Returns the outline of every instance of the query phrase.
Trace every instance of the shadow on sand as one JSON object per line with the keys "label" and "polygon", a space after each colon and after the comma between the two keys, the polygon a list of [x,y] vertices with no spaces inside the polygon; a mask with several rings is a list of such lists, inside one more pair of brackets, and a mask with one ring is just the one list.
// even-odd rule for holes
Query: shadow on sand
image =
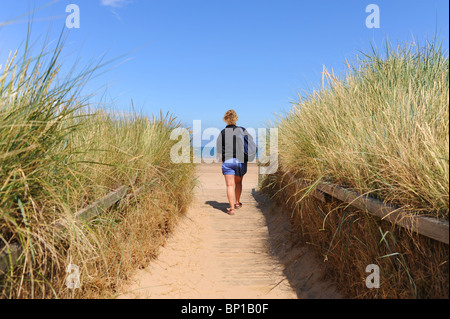
{"label": "shadow on sand", "polygon": [[257,207],[261,210],[265,218],[269,233],[268,246],[271,254],[278,259],[280,263],[284,266],[284,273],[291,286],[296,292],[299,299],[329,299],[342,298],[334,286],[332,282],[324,279],[325,271],[320,259],[312,248],[301,242],[299,234],[292,229],[290,218],[290,213],[283,210],[275,205],[268,197],[253,188],[252,195],[257,203]]}
{"label": "shadow on sand", "polygon": [[205,204],[209,205],[215,209],[222,212],[227,214],[227,210],[229,207],[229,203],[220,203],[216,201],[206,201]]}

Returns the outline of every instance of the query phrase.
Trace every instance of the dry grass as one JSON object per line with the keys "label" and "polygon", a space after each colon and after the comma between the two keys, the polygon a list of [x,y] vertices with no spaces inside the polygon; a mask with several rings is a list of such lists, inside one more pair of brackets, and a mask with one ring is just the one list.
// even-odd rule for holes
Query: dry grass
{"label": "dry grass", "polygon": [[[324,181],[342,186],[404,208],[412,214],[426,214],[448,220],[449,206],[449,74],[448,54],[435,42],[424,45],[400,45],[395,49],[388,45],[383,55],[374,51],[348,64],[348,73],[341,79],[324,69],[324,77],[327,81],[320,90],[299,100],[288,114],[278,119],[276,125],[279,129],[279,172],[263,181],[265,190],[290,211],[294,223],[306,242],[316,248],[329,267],[329,273],[338,283],[343,293],[353,298],[448,298],[449,279],[448,246],[396,227],[335,200],[327,204],[319,202],[300,189],[289,184],[283,174],[288,173],[313,185]],[[370,264],[379,264],[381,271],[381,288],[371,290],[365,287],[366,267]]]}
{"label": "dry grass", "polygon": [[[449,280],[448,245],[435,241],[423,236],[411,233],[403,228],[397,227],[370,214],[356,209],[337,200],[331,200],[325,204],[308,195],[302,202],[297,201],[303,196],[304,191],[288,181],[280,172],[265,180],[263,185],[265,192],[271,195],[274,200],[292,214],[292,221],[294,229],[301,235],[301,242],[311,246],[322,258],[327,269],[326,275],[335,282],[346,298],[449,298]],[[380,281],[381,285],[379,289],[368,289],[365,284],[365,279],[369,274],[365,272],[366,266],[374,263],[380,267]]]}
{"label": "dry grass", "polygon": [[[89,79],[103,65],[94,65],[82,70],[76,75],[74,69],[67,75],[62,75],[60,57],[64,42],[62,37],[54,47],[44,45],[44,49],[35,57],[31,57],[27,47],[21,57],[14,53],[0,70],[0,252],[13,243],[18,243],[24,252],[15,265],[6,274],[0,275],[0,297],[5,298],[59,298],[112,297],[120,285],[137,267],[145,265],[157,252],[166,235],[190,201],[194,184],[192,164],[173,164],[170,159],[170,148],[177,142],[170,140],[170,132],[179,125],[172,115],[161,115],[150,119],[131,112],[129,116],[119,116],[101,109],[88,109],[85,97],[79,94]],[[74,219],[75,212],[121,185],[130,185],[133,190],[141,190],[134,199],[113,207],[92,222],[86,223]],[[80,266],[82,288],[73,292],[65,286],[66,268],[70,263]],[[55,223],[62,220],[68,227],[64,229],[56,228]]]}
{"label": "dry grass", "polygon": [[426,46],[402,45],[395,49],[388,45],[385,53],[371,52],[348,66],[348,72],[342,79],[324,70],[328,85],[297,102],[286,116],[279,118],[276,124],[279,128],[279,155],[281,164],[285,169],[301,175],[312,182],[321,180],[338,184],[404,208],[414,213],[429,213],[435,216],[448,219],[449,203],[449,69],[448,56],[437,43],[427,43]]}

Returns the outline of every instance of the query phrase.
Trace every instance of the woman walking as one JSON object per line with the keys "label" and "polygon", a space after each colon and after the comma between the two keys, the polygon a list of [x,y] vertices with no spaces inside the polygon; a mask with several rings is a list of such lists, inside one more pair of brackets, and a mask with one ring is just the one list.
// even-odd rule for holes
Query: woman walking
{"label": "woman walking", "polygon": [[245,128],[236,126],[238,120],[238,116],[234,110],[228,110],[223,119],[227,125],[225,129],[220,134],[217,140],[217,156],[222,159],[222,172],[225,178],[227,190],[227,195],[230,206],[227,211],[229,215],[235,215],[235,209],[238,209],[242,207],[240,200],[242,192],[242,182],[244,177],[247,172],[247,163],[252,154],[256,152],[256,146],[251,136]]}

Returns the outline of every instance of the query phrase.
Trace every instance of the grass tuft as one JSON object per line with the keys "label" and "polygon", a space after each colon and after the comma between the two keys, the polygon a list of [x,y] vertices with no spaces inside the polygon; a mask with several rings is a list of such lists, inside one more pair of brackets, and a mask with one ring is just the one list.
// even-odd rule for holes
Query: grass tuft
{"label": "grass tuft", "polygon": [[[313,185],[320,182],[327,182],[351,189],[405,209],[409,214],[420,214],[448,220],[449,215],[449,56],[435,40],[424,45],[399,45],[395,48],[388,43],[383,53],[374,50],[360,55],[351,63],[347,62],[347,72],[340,78],[324,69],[324,83],[321,89],[299,99],[288,113],[275,120],[279,130],[279,154],[280,170],[263,181],[264,190],[290,211],[294,225],[301,233],[301,240],[315,248],[328,267],[328,275],[335,280],[345,296],[353,298],[448,298],[449,267],[448,245],[412,233],[336,200],[323,203],[308,195],[309,188],[301,189],[285,177],[288,173]],[[368,289],[365,284],[366,265],[378,264],[381,272],[381,289]]]}
{"label": "grass tuft", "polygon": [[[126,116],[91,107],[80,93],[93,75],[106,64],[89,66],[76,75],[74,67],[67,75],[62,74],[60,58],[64,43],[62,34],[55,46],[47,46],[34,58],[26,47],[22,57],[15,51],[0,70],[0,252],[8,251],[13,245],[19,245],[23,252],[15,265],[6,274],[0,274],[0,297],[5,298],[59,298],[112,297],[131,273],[157,255],[158,248],[188,205],[192,195],[193,183],[193,164],[173,164],[170,159],[170,149],[176,141],[170,141],[170,132],[179,126],[177,119],[168,113],[150,118],[131,112]],[[75,213],[122,185],[129,185],[134,196],[130,196],[89,223],[75,220]],[[81,272],[82,288],[74,291],[65,286],[66,269],[69,264],[76,264]],[[67,228],[55,227],[62,222]]]}

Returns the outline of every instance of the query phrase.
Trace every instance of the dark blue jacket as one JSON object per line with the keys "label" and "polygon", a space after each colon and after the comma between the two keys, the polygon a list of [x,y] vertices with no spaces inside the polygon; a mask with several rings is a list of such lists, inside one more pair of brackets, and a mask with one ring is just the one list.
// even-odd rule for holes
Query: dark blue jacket
{"label": "dark blue jacket", "polygon": [[222,161],[225,162],[226,160],[235,158],[242,163],[246,163],[253,160],[256,153],[256,146],[254,142],[252,137],[245,128],[234,125],[229,125],[223,130],[222,130],[217,140],[217,152],[222,155]]}

